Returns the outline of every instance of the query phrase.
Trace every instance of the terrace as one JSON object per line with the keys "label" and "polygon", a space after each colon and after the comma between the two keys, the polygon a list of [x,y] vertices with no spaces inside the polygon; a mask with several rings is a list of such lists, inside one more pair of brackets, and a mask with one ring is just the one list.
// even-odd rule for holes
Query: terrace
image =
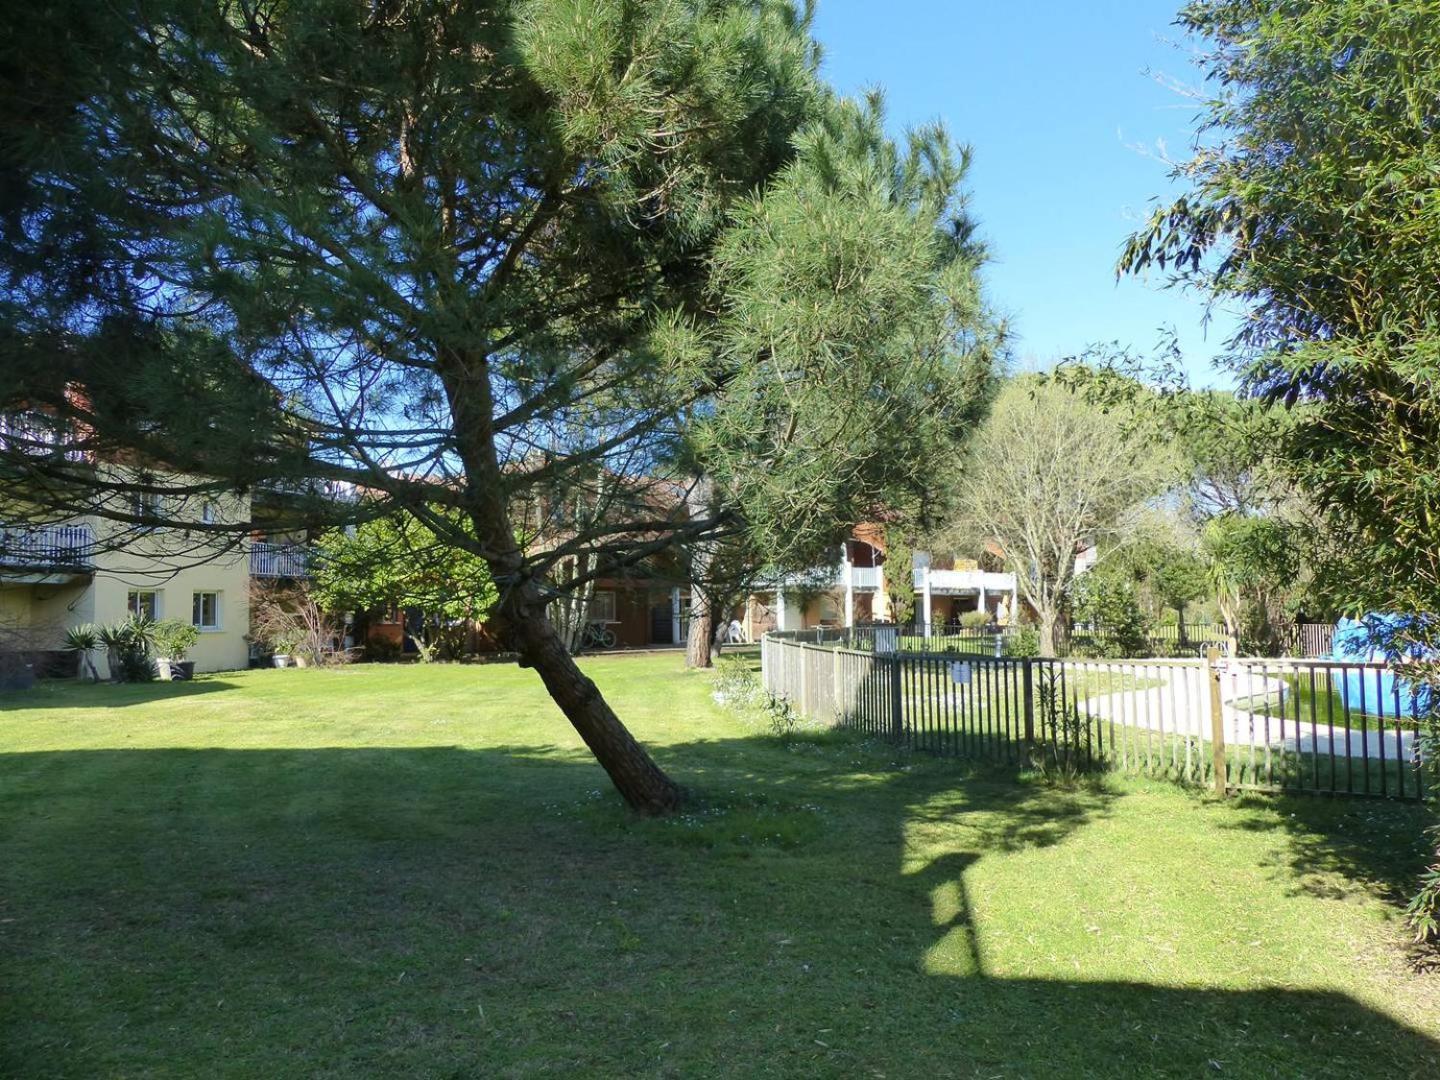
{"label": "terrace", "polygon": [[95,538],[92,529],[87,523],[37,526],[0,526],[0,571],[4,571],[6,578],[13,580],[17,574],[27,579],[31,576],[51,577],[58,573],[70,574],[87,573],[93,569]]}
{"label": "terrace", "polygon": [[272,579],[297,579],[310,577],[310,550],[303,546],[278,544],[266,542],[253,542],[250,551],[250,572],[253,577]]}

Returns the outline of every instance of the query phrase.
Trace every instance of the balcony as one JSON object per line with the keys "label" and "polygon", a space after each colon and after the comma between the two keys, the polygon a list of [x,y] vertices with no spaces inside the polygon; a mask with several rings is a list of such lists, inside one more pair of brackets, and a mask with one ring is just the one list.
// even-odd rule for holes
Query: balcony
{"label": "balcony", "polygon": [[[994,573],[977,570],[928,570],[931,595],[952,596],[978,595],[982,591],[988,594],[1015,593],[1018,584],[1014,573]],[[923,592],[926,570],[917,568],[913,573],[916,592]]]}
{"label": "balcony", "polygon": [[93,530],[87,524],[24,526],[0,527],[0,568],[37,573],[70,572],[88,572],[93,566],[95,542]]}
{"label": "balcony", "polygon": [[262,497],[267,495],[347,503],[353,503],[359,501],[359,491],[353,483],[326,479],[306,478],[272,478],[262,480],[257,484],[256,495]]}
{"label": "balcony", "polygon": [[256,542],[251,544],[250,557],[250,572],[253,577],[276,579],[296,579],[310,576],[309,564],[310,552],[308,548],[295,545],[285,545],[262,542]]}
{"label": "balcony", "polygon": [[[868,567],[855,566],[849,566],[852,585],[855,591],[877,591],[881,586],[881,568],[872,566]],[[840,584],[844,585],[843,569]]]}
{"label": "balcony", "polygon": [[779,581],[785,588],[807,590],[846,590],[846,576],[848,570],[851,588],[858,592],[871,592],[880,590],[882,579],[882,570],[878,567],[864,567],[842,564],[838,566],[823,567],[786,575]]}
{"label": "balcony", "polygon": [[36,411],[0,414],[0,450],[22,454],[28,457],[57,458],[73,462],[85,461],[86,453],[68,444],[65,425],[52,416]]}

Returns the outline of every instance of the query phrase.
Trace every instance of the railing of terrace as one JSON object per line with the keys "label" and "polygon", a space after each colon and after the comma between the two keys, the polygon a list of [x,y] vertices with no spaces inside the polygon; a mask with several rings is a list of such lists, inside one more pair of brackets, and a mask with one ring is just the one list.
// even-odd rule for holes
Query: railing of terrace
{"label": "railing of terrace", "polygon": [[86,524],[65,524],[61,525],[0,527],[0,565],[12,567],[88,569],[93,563],[95,542],[93,530]]}
{"label": "railing of terrace", "polygon": [[309,560],[310,556],[309,549],[295,545],[285,545],[262,542],[253,542],[250,551],[250,572],[252,576],[266,578],[301,578],[310,576]]}
{"label": "railing of terrace", "polygon": [[1070,772],[1113,770],[1211,786],[1221,793],[1252,789],[1419,800],[1427,795],[1420,709],[1399,678],[1383,665],[1291,660],[1096,660],[1013,658],[889,649],[882,626],[872,638],[882,649],[849,647],[841,641],[802,640],[795,632],[767,634],[761,646],[765,689],[808,719],[856,729],[938,754],[1058,768]]}

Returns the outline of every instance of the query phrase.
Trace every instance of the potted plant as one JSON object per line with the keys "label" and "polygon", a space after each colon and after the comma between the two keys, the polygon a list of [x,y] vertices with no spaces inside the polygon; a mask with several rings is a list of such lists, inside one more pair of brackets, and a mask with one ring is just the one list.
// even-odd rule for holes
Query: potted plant
{"label": "potted plant", "polygon": [[295,654],[300,642],[301,636],[298,630],[288,629],[277,633],[272,639],[271,644],[274,650],[273,661],[275,667],[280,668],[292,666],[304,666],[300,661],[300,657]]}
{"label": "potted plant", "polygon": [[157,623],[154,629],[154,640],[157,653],[157,662],[160,678],[168,680],[190,680],[194,673],[194,662],[187,658],[189,650],[195,646],[199,638],[199,629],[188,623],[174,619],[168,619]]}
{"label": "potted plant", "polygon": [[78,654],[77,677],[84,681],[100,681],[92,653],[101,645],[99,632],[93,624],[85,623],[67,629],[64,640],[64,649]]}

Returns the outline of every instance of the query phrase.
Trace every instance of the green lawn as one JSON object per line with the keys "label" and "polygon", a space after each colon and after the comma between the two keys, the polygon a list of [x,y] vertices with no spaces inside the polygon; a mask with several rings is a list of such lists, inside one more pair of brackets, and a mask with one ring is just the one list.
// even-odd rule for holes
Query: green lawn
{"label": "green lawn", "polygon": [[586,666],[664,763],[706,799],[684,818],[632,820],[528,672],[508,667],[359,667],[337,671],[259,671],[149,687],[50,687],[0,698],[0,1076],[284,1076],[1046,1077],[1433,1077],[1440,1066],[1440,976],[1411,974],[1404,961],[1396,903],[1420,866],[1422,808],[1353,800],[1209,802],[1159,783],[1127,782],[1070,791],[831,733],[782,738],[711,703],[709,677],[683,673],[677,656],[594,658]]}

